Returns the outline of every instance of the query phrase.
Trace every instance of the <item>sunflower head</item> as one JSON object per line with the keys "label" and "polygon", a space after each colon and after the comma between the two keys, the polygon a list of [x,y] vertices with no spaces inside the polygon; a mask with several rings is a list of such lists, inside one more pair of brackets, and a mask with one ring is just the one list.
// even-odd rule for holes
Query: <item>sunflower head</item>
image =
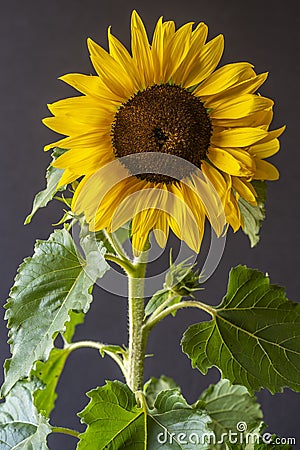
{"label": "sunflower head", "polygon": [[265,159],[279,151],[278,138],[285,128],[269,131],[272,118],[273,101],[257,93],[267,77],[267,73],[257,74],[249,62],[234,63],[218,67],[223,51],[224,42],[222,34],[207,42],[208,28],[203,22],[197,25],[189,22],[177,29],[173,21],[158,20],[150,43],[141,18],[134,10],[131,21],[131,52],[108,30],[109,48],[108,52],[89,38],[88,47],[96,75],[69,74],[60,78],[83,95],[58,101],[48,106],[54,116],[44,119],[44,123],[53,130],[67,137],[46,146],[46,150],[58,146],[69,150],[54,162],[54,166],[64,170],[59,186],[79,180],[73,199],[72,208],[75,213],[84,213],[91,229],[112,231],[132,219],[132,243],[137,252],[143,249],[149,234],[153,230],[160,247],[165,245],[170,229],[196,252],[200,249],[206,218],[210,221],[217,234],[221,234],[228,224],[235,230],[245,226],[240,207],[240,199],[253,206],[257,206],[257,194],[252,180],[276,180],[279,175],[277,169]]}

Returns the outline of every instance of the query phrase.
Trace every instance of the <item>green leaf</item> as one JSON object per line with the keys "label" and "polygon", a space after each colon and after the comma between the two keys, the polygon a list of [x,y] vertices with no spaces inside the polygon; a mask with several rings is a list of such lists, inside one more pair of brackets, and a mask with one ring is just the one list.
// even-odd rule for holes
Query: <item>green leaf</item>
{"label": "green leaf", "polygon": [[260,238],[259,233],[262,223],[265,218],[265,213],[266,191],[267,186],[265,181],[259,181],[257,180],[252,182],[253,186],[258,194],[257,199],[257,206],[251,205],[245,200],[241,197],[239,198],[238,202],[244,224],[243,229],[244,233],[248,236],[252,247],[253,247],[258,243]]}
{"label": "green leaf", "polygon": [[[145,316],[147,316],[151,314],[168,299],[170,294],[168,290],[163,289],[158,291],[157,291],[151,298],[146,305],[145,310]],[[181,297],[178,298],[181,300]]]}
{"label": "green leaf", "polygon": [[[127,448],[137,450],[157,450],[160,446],[159,436],[162,440],[166,437],[168,443],[163,446],[167,449],[182,449],[187,450],[196,448],[200,450],[209,448],[207,444],[200,444],[195,447],[195,432],[200,441],[204,434],[209,435],[213,434],[207,425],[210,419],[204,411],[190,407],[177,389],[161,391],[156,398],[153,412],[149,413],[144,406],[138,408],[134,395],[127,385],[115,381],[109,382],[103,387],[99,387],[87,394],[92,399],[85,409],[79,415],[88,426],[85,432],[80,437],[80,441],[78,445],[78,450],[100,450],[104,449],[111,450],[122,450]],[[182,432],[185,432],[188,440],[187,444],[182,443]]]}
{"label": "green leaf", "polygon": [[70,310],[69,313],[70,320],[65,323],[65,330],[63,333],[63,337],[65,341],[69,344],[72,342],[72,339],[74,335],[76,327],[84,322],[84,318],[85,316],[83,312],[78,312]]}
{"label": "green leaf", "polygon": [[[26,217],[24,224],[28,224],[31,222],[32,218],[37,211],[39,209],[46,206],[53,198],[57,190],[57,186],[61,178],[64,171],[61,169],[54,167],[50,164],[46,172],[46,176],[47,184],[45,189],[41,191],[36,195],[34,199],[31,213]],[[60,156],[68,150],[64,150],[66,149],[55,148],[51,156],[55,160]],[[64,186],[58,190],[64,190],[65,188]]]}
{"label": "green leaf", "polygon": [[57,395],[55,391],[57,386],[58,381],[64,368],[66,360],[70,353],[69,348],[61,349],[53,348],[48,359],[45,363],[40,361],[36,362],[36,368],[31,373],[32,377],[37,378],[43,382],[44,386],[40,389],[34,392],[34,403],[38,410],[40,412],[47,417],[49,417],[51,412],[54,408]]}
{"label": "green leaf", "polygon": [[210,367],[215,366],[221,370],[224,378],[228,379],[234,384],[240,384],[245,386],[252,392],[263,387],[269,389],[272,393],[281,391],[283,387],[289,387],[296,391],[300,391],[300,304],[287,300],[283,289],[275,285],[270,285],[269,278],[258,271],[240,265],[230,272],[228,291],[221,304],[214,311],[214,316],[211,321],[193,325],[185,332],[182,342],[183,351],[191,358],[193,367],[197,367],[204,375]]}
{"label": "green leaf", "polygon": [[[67,359],[71,351],[68,347],[61,349],[55,348],[51,350],[49,358],[46,362],[38,361],[34,370],[31,371],[31,377],[37,378],[42,382],[43,386],[34,392],[34,403],[38,410],[48,418],[55,405],[55,401],[57,397],[56,390],[57,384],[65,365]],[[79,324],[83,323],[85,313],[79,312],[69,311],[70,321],[66,322],[65,327],[66,329],[63,335],[64,340],[69,344],[70,344],[75,331],[75,327]]]}
{"label": "green leaf", "polygon": [[148,416],[148,442],[147,449],[152,450],[156,450],[161,447],[167,450],[194,450],[192,449],[203,450],[209,448],[208,436],[214,435],[208,427],[211,419],[203,410],[189,406],[177,388],[165,391],[159,393],[154,404],[155,412]]}
{"label": "green leaf", "polygon": [[158,394],[162,391],[168,390],[171,389],[178,389],[179,393],[180,392],[180,388],[179,387],[174,380],[164,375],[163,375],[158,379],[152,376],[149,381],[145,383],[144,387],[144,391],[146,398],[148,406],[152,409],[154,406],[154,404]]}
{"label": "green leaf", "polygon": [[94,250],[86,254],[86,261],[78,255],[71,236],[65,229],[54,231],[47,241],[37,241],[33,257],[26,259],[20,267],[10,294],[11,296],[6,306],[7,310],[6,315],[8,322],[12,359],[5,362],[6,375],[1,394],[6,395],[10,388],[20,379],[28,376],[35,362],[39,360],[47,360],[57,333],[65,331],[65,324],[70,318],[69,314],[71,310],[87,312],[92,299],[91,287],[97,278],[101,277],[109,267],[105,261],[102,252],[98,252],[96,257]]}
{"label": "green leaf", "polygon": [[48,450],[46,441],[47,435],[51,433],[51,429],[46,418],[39,414],[33,403],[33,391],[35,387],[34,383],[22,382],[18,382],[10,392],[7,397],[5,402],[0,404],[0,446],[1,450]]}
{"label": "green leaf", "polygon": [[[256,401],[255,397],[250,396],[247,390],[244,386],[236,385],[231,385],[229,381],[224,379],[219,381],[216,385],[211,385],[207,390],[203,392],[197,405],[205,408],[212,421],[210,426],[217,438],[219,442],[223,433],[228,433],[230,430],[235,433],[240,432],[239,426],[243,425],[246,432],[254,431],[261,424],[262,418],[262,413],[259,405]],[[225,443],[222,445],[216,445],[214,448],[226,449]]]}
{"label": "green leaf", "polygon": [[86,432],[80,435],[80,441],[77,448],[79,450],[94,450],[109,449],[114,450],[121,449],[146,450],[146,418],[145,409],[137,407],[135,397],[129,387],[117,381],[109,382],[103,387],[99,387],[91,391],[87,394],[91,401],[83,411],[79,415],[84,423],[88,425]]}

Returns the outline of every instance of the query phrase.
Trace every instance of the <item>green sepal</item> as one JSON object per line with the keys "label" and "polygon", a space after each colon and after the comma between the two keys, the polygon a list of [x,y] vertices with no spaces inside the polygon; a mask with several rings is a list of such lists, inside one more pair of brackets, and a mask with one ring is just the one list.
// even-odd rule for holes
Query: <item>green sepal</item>
{"label": "green sepal", "polygon": [[[31,213],[25,218],[24,224],[28,224],[31,222],[32,218],[39,209],[45,207],[53,198],[57,191],[57,186],[62,176],[64,171],[61,169],[53,167],[51,163],[47,168],[46,175],[46,182],[47,180],[46,188],[38,193],[36,195],[34,199]],[[54,161],[68,150],[55,147],[51,155],[53,160]],[[59,190],[60,191],[64,190],[66,186],[62,186]]]}
{"label": "green sepal", "polygon": [[259,234],[262,223],[265,218],[265,211],[266,193],[267,185],[265,181],[253,180],[252,184],[257,194],[257,205],[252,205],[240,196],[238,202],[242,217],[243,221],[243,229],[244,233],[248,236],[250,241],[251,247],[253,247],[258,243],[260,238]]}

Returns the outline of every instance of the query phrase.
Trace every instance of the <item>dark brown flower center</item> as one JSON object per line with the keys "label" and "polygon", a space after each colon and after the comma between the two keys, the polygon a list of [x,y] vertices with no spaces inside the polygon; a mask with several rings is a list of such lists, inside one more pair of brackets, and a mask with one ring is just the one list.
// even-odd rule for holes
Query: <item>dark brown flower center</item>
{"label": "dark brown flower center", "polygon": [[[116,157],[121,158],[128,155],[137,154],[141,155],[150,152],[158,153],[157,163],[154,162],[155,171],[149,173],[143,172],[143,158],[139,157],[137,163],[124,162],[130,172],[139,175],[135,176],[148,181],[168,183],[174,181],[172,177],[165,175],[166,171],[160,158],[159,153],[165,153],[182,158],[200,168],[201,162],[205,157],[209,146],[212,128],[209,116],[202,102],[190,92],[176,85],[163,84],[152,86],[143,91],[139,91],[130,99],[120,107],[115,116],[112,128],[112,143]],[[186,165],[176,167],[176,178],[179,180],[188,175]]]}

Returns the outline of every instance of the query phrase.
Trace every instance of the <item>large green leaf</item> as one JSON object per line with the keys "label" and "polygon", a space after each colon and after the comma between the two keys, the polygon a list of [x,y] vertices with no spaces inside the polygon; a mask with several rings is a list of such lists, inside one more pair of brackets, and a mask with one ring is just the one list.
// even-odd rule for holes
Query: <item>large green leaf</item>
{"label": "large green leaf", "polygon": [[[24,224],[28,224],[31,222],[32,218],[37,211],[41,208],[46,206],[53,198],[57,190],[57,186],[61,178],[64,171],[60,169],[53,167],[50,163],[50,165],[47,169],[46,174],[46,178],[47,184],[45,189],[41,191],[36,195],[34,199],[31,213],[26,217]],[[54,148],[52,155],[53,160],[57,159],[60,156],[68,150],[58,148]]]}
{"label": "large green leaf", "polygon": [[154,411],[148,417],[148,444],[147,449],[156,450],[162,447],[167,450],[192,450],[196,448],[202,450],[210,448],[208,438],[214,433],[207,427],[211,420],[207,414],[201,408],[194,408],[187,404],[177,387],[176,389],[168,390],[160,392],[157,397],[154,404]]}
{"label": "large green leaf", "polygon": [[[255,397],[250,396],[247,390],[244,386],[237,385],[233,385],[227,380],[221,380],[215,385],[211,385],[207,390],[203,392],[197,405],[201,407],[205,408],[212,421],[210,426],[217,438],[219,442],[223,433],[229,433],[230,430],[235,433],[245,430],[247,432],[252,432],[261,424],[262,418],[262,413],[259,405],[256,401]],[[225,449],[225,443],[211,448],[220,448]]]}
{"label": "large green leaf", "polygon": [[300,304],[287,300],[283,289],[275,285],[270,285],[269,278],[258,271],[239,265],[230,272],[228,291],[221,304],[212,311],[213,317],[211,321],[193,325],[185,332],[182,342],[183,351],[192,359],[192,364],[205,374],[210,367],[216,366],[222,371],[224,378],[229,379],[232,383],[244,385],[251,391],[258,390],[262,387],[269,389],[272,393],[281,391],[283,387],[289,387],[296,391],[300,391]]}
{"label": "large green leaf", "polygon": [[91,391],[87,394],[91,400],[87,406],[79,415],[84,423],[88,425],[87,429],[84,433],[80,435],[80,441],[77,448],[79,450],[103,450],[101,449],[113,450],[122,449],[143,450],[147,450],[146,435],[146,418],[145,409],[137,407],[134,394],[127,386],[115,380],[114,382],[109,382],[104,386]]}
{"label": "large green leaf", "polygon": [[[115,380],[114,382],[109,382],[103,387],[99,387],[87,394],[92,399],[85,409],[79,414],[83,422],[88,425],[87,430],[80,437],[80,441],[77,450],[100,450],[104,449],[111,450],[121,450],[125,449],[140,450],[156,450],[164,444],[163,448],[175,450],[181,449],[188,450],[196,448],[200,450],[208,448],[208,444],[200,444],[195,447],[195,439],[204,439],[204,435],[212,435],[207,425],[210,419],[203,410],[189,406],[177,388],[160,392],[156,398],[153,410],[149,413],[145,406],[141,407],[137,405],[135,396],[127,386]],[[188,443],[183,443],[184,439]]]}
{"label": "large green leaf", "polygon": [[85,246],[89,251],[86,255],[86,261],[79,256],[71,236],[65,229],[54,231],[47,241],[37,241],[33,257],[26,259],[20,267],[10,294],[11,296],[6,306],[7,310],[6,316],[10,330],[9,335],[9,342],[11,346],[12,359],[5,361],[6,375],[1,394],[6,395],[9,390],[19,379],[28,376],[35,362],[39,360],[46,361],[53,346],[53,341],[57,334],[64,331],[66,322],[70,320],[69,311],[74,310],[86,312],[92,300],[91,287],[97,278],[101,277],[109,267],[104,259],[103,252],[94,250],[91,246]]}
{"label": "large green leaf", "polygon": [[248,236],[252,247],[253,247],[258,243],[260,238],[259,233],[262,223],[265,218],[265,213],[266,191],[267,186],[265,181],[254,180],[252,183],[257,193],[257,205],[255,206],[250,204],[240,196],[238,203],[244,223],[243,228],[244,233]]}
{"label": "large green leaf", "polygon": [[39,414],[33,403],[33,392],[35,388],[34,384],[26,382],[20,381],[14,387],[7,396],[5,403],[0,403],[0,446],[1,450],[48,450],[46,441],[47,435],[51,433],[51,429],[46,418]]}

